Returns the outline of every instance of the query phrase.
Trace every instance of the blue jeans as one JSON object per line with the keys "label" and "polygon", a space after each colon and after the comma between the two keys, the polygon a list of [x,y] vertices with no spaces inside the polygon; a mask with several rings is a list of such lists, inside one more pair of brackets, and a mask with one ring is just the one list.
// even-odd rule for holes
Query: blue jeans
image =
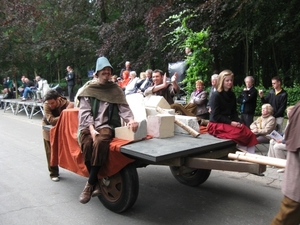
{"label": "blue jeans", "polygon": [[29,87],[25,87],[23,95],[23,98],[28,98],[28,93],[33,93],[33,89],[32,89]]}

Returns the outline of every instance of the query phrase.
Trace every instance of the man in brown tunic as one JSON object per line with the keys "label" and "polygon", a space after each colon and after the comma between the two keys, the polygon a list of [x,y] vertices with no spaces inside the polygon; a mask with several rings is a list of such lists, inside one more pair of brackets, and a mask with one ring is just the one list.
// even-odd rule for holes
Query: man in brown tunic
{"label": "man in brown tunic", "polygon": [[[50,125],[55,126],[59,118],[62,111],[67,108],[73,108],[74,104],[69,101],[64,97],[61,96],[58,92],[54,90],[49,90],[44,97],[45,102],[43,106],[44,114],[42,125]],[[49,131],[47,131],[43,129],[43,138],[47,161],[48,165],[48,169],[50,173],[50,178],[55,182],[59,181],[59,169],[57,165],[55,166],[50,166],[51,153],[50,138]]]}
{"label": "man in brown tunic", "polygon": [[79,197],[79,201],[84,204],[90,201],[91,197],[97,196],[101,194],[101,190],[98,180],[98,175],[99,171],[106,161],[108,157],[110,143],[113,137],[113,128],[119,125],[120,117],[127,123],[127,126],[135,132],[137,130],[138,124],[134,119],[133,115],[126,101],[124,93],[120,87],[115,83],[110,81],[111,75],[112,77],[113,68],[105,56],[97,59],[96,67],[96,71],[99,82],[97,83],[91,83],[86,86],[78,96],[80,102],[79,109],[79,140],[85,163],[89,172],[89,178],[82,192]]}
{"label": "man in brown tunic", "polygon": [[170,105],[174,103],[173,97],[178,93],[179,93],[180,89],[176,81],[178,74],[176,73],[172,76],[171,81],[171,83],[168,83],[167,80],[166,74],[165,74],[160,70],[157,69],[153,71],[152,76],[153,86],[149,87],[144,92],[144,96],[153,95],[163,96]]}

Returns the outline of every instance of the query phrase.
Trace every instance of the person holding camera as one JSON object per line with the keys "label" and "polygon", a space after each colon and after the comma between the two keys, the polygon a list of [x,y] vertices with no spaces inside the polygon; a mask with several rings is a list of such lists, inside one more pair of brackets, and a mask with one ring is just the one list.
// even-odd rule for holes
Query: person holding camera
{"label": "person holding camera", "polygon": [[262,104],[268,103],[272,106],[274,111],[273,116],[275,117],[277,125],[277,129],[276,130],[280,133],[282,133],[282,130],[284,118],[284,113],[287,106],[287,102],[288,96],[287,92],[281,87],[282,82],[280,77],[278,76],[274,76],[271,81],[272,83],[273,89],[270,90],[268,94],[264,97],[264,95],[263,91],[259,90],[259,95],[261,99]]}

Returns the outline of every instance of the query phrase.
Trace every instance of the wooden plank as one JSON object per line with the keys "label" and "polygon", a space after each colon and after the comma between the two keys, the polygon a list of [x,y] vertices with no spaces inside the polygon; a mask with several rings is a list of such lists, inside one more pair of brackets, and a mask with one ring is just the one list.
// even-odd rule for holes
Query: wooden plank
{"label": "wooden plank", "polygon": [[267,166],[254,163],[227,160],[211,159],[205,158],[201,158],[187,157],[184,165],[191,168],[204,169],[222,170],[226,171],[247,172],[255,174],[260,174],[266,171],[266,167]]}

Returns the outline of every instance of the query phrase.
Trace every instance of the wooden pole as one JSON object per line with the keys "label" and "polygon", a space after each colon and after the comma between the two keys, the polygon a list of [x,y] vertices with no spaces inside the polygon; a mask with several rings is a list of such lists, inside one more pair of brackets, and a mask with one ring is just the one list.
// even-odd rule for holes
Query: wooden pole
{"label": "wooden pole", "polygon": [[244,152],[236,151],[235,154],[243,155],[256,158],[266,159],[269,160],[267,159],[272,159],[272,161],[276,161],[280,162],[285,161],[287,160],[283,159],[271,157],[260,155],[247,152]]}
{"label": "wooden pole", "polygon": [[243,161],[251,162],[260,164],[273,166],[283,168],[285,168],[286,164],[286,160],[285,159],[281,159],[264,156],[257,155],[255,154],[240,152],[236,152],[235,154],[233,153],[229,153],[228,156],[229,159],[233,159]]}

